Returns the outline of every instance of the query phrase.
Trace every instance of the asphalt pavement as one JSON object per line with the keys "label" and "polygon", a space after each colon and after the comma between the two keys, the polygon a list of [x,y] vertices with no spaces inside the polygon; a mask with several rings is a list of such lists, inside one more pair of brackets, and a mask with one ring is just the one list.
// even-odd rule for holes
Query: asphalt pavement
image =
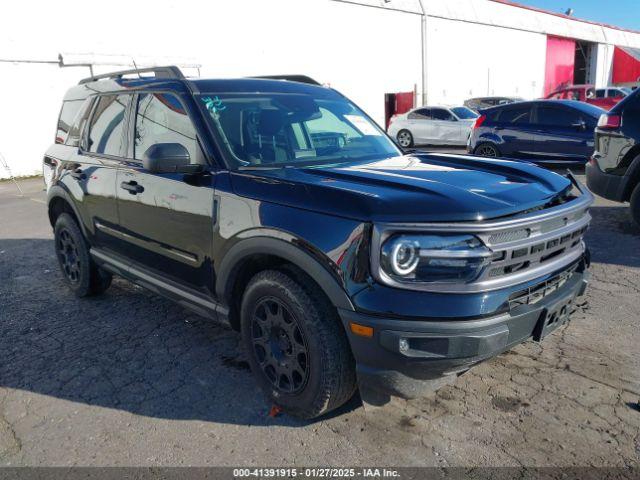
{"label": "asphalt pavement", "polygon": [[237,334],[119,278],[103,297],[77,300],[63,285],[54,254],[51,227],[48,223],[42,179],[22,181],[23,197],[11,182],[0,182],[0,465],[249,465],[272,466],[302,465],[403,466],[638,465],[640,450],[640,332],[640,230],[631,224],[626,207],[599,199],[591,212],[594,219],[586,240],[593,253],[593,277],[586,300],[571,322],[539,344],[530,342],[481,365],[459,378],[456,384],[424,398],[410,401],[395,400],[381,410],[364,411],[357,398],[329,417],[305,423],[284,415],[272,416],[248,369]]}

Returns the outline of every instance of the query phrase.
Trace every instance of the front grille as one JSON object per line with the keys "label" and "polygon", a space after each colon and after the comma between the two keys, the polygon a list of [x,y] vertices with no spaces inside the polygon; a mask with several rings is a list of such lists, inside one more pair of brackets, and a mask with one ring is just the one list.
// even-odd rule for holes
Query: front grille
{"label": "front grille", "polygon": [[493,253],[489,264],[474,283],[493,282],[501,278],[522,274],[533,269],[539,268],[548,263],[571,257],[584,250],[583,237],[587,229],[591,218],[586,208],[579,211],[553,217],[522,227],[478,234],[480,238]]}
{"label": "front grille", "polygon": [[532,305],[537,303],[550,294],[558,290],[569,281],[578,268],[579,262],[576,262],[565,270],[550,279],[528,288],[516,292],[510,295],[509,300],[509,305],[511,309],[524,305]]}

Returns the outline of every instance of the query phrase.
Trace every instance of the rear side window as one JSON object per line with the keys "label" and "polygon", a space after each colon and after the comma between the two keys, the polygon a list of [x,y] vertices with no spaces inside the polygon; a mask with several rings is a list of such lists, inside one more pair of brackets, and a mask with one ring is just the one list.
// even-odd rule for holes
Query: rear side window
{"label": "rear side window", "polygon": [[596,97],[599,98],[605,98],[606,96],[606,90],[604,89],[600,89],[596,90]]}
{"label": "rear side window", "polygon": [[480,113],[486,116],[486,121],[491,122],[491,123],[499,121],[499,117],[501,112],[500,109],[496,109],[492,108],[491,109],[485,110]]}
{"label": "rear side window", "polygon": [[500,123],[515,124],[525,124],[530,123],[531,112],[531,108],[528,106],[520,106],[501,110],[498,119]]}
{"label": "rear side window", "polygon": [[70,131],[72,127],[73,123],[85,100],[80,99],[78,100],[71,100],[63,102],[59,117],[55,141],[56,144],[62,144],[66,143]]}
{"label": "rear side window", "polygon": [[410,119],[430,119],[430,114],[429,109],[419,109],[417,110],[412,111],[414,112],[410,112],[407,118]]}
{"label": "rear side window", "polygon": [[134,151],[134,158],[142,160],[147,149],[157,143],[178,143],[185,147],[189,153],[193,164],[199,158],[199,154],[195,129],[187,113],[179,99],[175,95],[164,93],[146,93],[139,96],[135,123],[136,125]]}
{"label": "rear side window", "polygon": [[88,120],[91,110],[95,98],[92,97],[85,100],[76,116],[70,129],[65,144],[67,145],[77,147],[79,146],[83,130]]}
{"label": "rear side window", "polygon": [[92,117],[89,129],[89,134],[88,147],[89,152],[114,156],[124,156],[124,118],[127,105],[130,95],[104,95],[99,98]]}
{"label": "rear side window", "polygon": [[434,120],[442,120],[447,121],[454,120],[453,116],[448,110],[436,108],[437,109],[432,109],[431,115]]}
{"label": "rear side window", "polygon": [[552,126],[571,127],[580,123],[582,118],[581,113],[571,109],[546,106],[540,106],[537,111],[537,124]]}

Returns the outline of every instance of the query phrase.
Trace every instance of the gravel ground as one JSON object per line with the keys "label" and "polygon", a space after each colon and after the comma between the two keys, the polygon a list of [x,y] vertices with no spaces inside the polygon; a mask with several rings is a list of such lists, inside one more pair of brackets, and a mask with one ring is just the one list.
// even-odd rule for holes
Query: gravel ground
{"label": "gravel ground", "polygon": [[103,297],[77,300],[63,286],[54,255],[51,229],[47,221],[41,179],[22,182],[27,196],[20,198],[13,184],[0,181],[0,465],[278,465],[539,466],[638,466],[640,451],[640,332],[640,229],[632,226],[625,207],[599,199],[593,210],[594,220],[587,239],[593,254],[593,279],[586,301],[571,323],[539,344],[528,343],[481,365],[432,396],[412,401],[395,400],[381,410],[365,411],[356,399],[328,418],[309,423],[281,415],[272,419],[244,361],[237,334],[120,279]]}

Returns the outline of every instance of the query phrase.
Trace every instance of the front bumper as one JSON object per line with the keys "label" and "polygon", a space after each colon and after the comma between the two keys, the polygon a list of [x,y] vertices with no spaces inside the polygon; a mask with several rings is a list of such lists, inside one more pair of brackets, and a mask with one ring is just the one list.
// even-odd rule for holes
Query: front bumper
{"label": "front bumper", "polygon": [[606,199],[619,202],[623,202],[627,184],[629,177],[622,175],[617,175],[603,172],[599,167],[596,161],[592,159],[585,167],[588,188],[594,193]]}
{"label": "front bumper", "polygon": [[[520,304],[504,314],[473,320],[442,320],[436,319],[408,320],[387,318],[343,310],[339,312],[348,335],[357,366],[358,380],[362,394],[363,389],[404,398],[414,398],[454,380],[456,376],[478,363],[495,356],[530,338],[538,340],[568,321],[571,313],[575,310],[576,298],[584,294],[590,274],[585,270],[574,272],[563,284],[534,303]],[[373,337],[369,338],[354,334],[351,330],[351,322],[373,328]]]}

